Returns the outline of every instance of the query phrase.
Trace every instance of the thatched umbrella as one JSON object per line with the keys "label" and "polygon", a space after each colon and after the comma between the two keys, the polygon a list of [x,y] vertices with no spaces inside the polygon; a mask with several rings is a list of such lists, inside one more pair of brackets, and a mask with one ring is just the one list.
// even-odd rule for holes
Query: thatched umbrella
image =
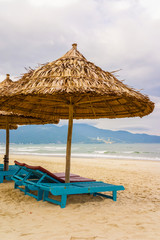
{"label": "thatched umbrella", "polygon": [[[25,116],[21,114],[16,114],[9,112],[4,111],[0,111],[0,129],[6,129],[6,153],[4,156],[4,171],[6,171],[8,170],[9,160],[9,130],[12,129],[17,129],[17,125],[31,125],[50,124],[58,124],[59,122],[60,121],[56,118],[52,116],[52,120],[51,117],[49,120],[44,118],[45,117],[38,118],[31,116]],[[11,76],[8,74],[6,74],[6,79],[2,82],[0,84],[0,89],[7,87],[12,86],[13,82],[9,77]],[[2,127],[4,128],[1,128]]]}
{"label": "thatched umbrella", "polygon": [[48,120],[41,118],[37,118],[30,116],[24,116],[21,114],[16,114],[3,111],[0,111],[0,129],[2,129],[1,126],[2,125],[4,130],[5,128],[6,130],[6,153],[4,156],[4,171],[6,171],[8,170],[9,160],[9,130],[12,129],[17,129],[16,125],[34,125],[51,124],[58,124],[59,122],[59,120],[53,118],[53,120]]}
{"label": "thatched umbrella", "polygon": [[61,119],[69,119],[68,130],[68,134],[66,154],[66,182],[69,182],[71,148],[72,131],[73,119],[83,119],[112,118],[135,117],[137,116],[142,117],[152,112],[154,108],[154,103],[151,102],[148,97],[133,89],[127,86],[120,81],[111,73],[104,71],[103,70],[87,60],[77,49],[77,44],[73,44],[71,50],[67,52],[64,56],[55,61],[42,65],[35,70],[31,69],[21,77],[23,78],[16,82],[12,88],[4,88],[0,93],[2,97],[3,104],[1,104],[2,109],[34,116],[46,116],[46,118],[54,115]]}

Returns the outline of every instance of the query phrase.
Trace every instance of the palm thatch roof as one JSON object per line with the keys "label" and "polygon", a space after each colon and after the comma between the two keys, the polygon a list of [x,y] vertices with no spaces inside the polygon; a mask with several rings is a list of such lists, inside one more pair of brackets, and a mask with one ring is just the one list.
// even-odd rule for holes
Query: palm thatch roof
{"label": "palm thatch roof", "polygon": [[[59,59],[49,63],[42,65],[35,70],[31,69],[26,73],[22,77],[19,81],[15,82],[11,87],[0,89],[1,101],[1,109],[18,113],[23,113],[38,117],[39,116],[44,116],[49,117],[54,115],[61,119],[68,119],[69,110],[68,105],[72,104],[74,109],[73,118],[78,119],[113,118],[134,117],[138,116],[142,117],[152,112],[154,108],[154,103],[150,101],[148,97],[122,83],[111,73],[103,70],[99,67],[88,61],[77,49],[77,44],[73,44],[72,49]],[[8,102],[8,95],[10,99]]]}
{"label": "palm thatch roof", "polygon": [[[57,124],[59,123],[59,119],[52,116],[50,119],[46,119],[41,117],[37,118],[32,116],[25,116],[21,114],[15,114],[11,112],[1,111],[0,112],[0,125],[2,125],[6,126],[6,122],[7,123],[11,126],[14,124],[21,125],[30,125],[37,124],[35,125],[42,124]],[[8,74],[6,74],[6,79],[0,83],[0,89],[4,89],[12,86],[13,84],[14,86],[14,82],[10,79],[10,75]],[[5,127],[4,128],[5,130]]]}

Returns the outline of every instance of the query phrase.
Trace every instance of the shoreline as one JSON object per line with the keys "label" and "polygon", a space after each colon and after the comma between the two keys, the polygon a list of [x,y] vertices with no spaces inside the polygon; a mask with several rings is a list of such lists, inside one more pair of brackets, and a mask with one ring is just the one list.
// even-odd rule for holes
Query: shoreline
{"label": "shoreline", "polygon": [[[74,159],[83,159],[81,160],[86,159],[98,159],[108,161],[108,160],[111,161],[111,160],[116,161],[132,161],[137,162],[135,161],[140,162],[140,161],[151,162],[159,162],[160,164],[160,158],[159,160],[151,159],[140,159],[129,157],[131,158],[119,157],[120,158],[116,157],[112,158],[113,157],[108,157],[104,156],[106,157],[94,156],[72,156],[71,154],[71,160]],[[15,156],[21,156],[32,157],[30,158],[34,157],[38,157],[45,158],[45,157],[50,158],[54,158],[52,159],[59,158],[59,159],[64,158],[65,160],[66,155],[53,155],[43,154],[45,155],[39,154],[25,154],[21,153],[23,154],[10,154],[10,158],[14,157]],[[2,154],[0,154],[0,156],[2,159],[4,155]]]}

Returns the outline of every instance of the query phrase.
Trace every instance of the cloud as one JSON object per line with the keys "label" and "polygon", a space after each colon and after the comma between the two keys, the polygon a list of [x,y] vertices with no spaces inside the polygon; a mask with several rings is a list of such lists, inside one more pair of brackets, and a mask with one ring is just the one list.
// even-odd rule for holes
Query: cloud
{"label": "cloud", "polygon": [[[25,67],[30,67],[35,68],[37,64],[55,60],[60,57],[71,48],[71,43],[78,42],[78,48],[86,58],[107,71],[123,69],[117,73],[120,80],[126,80],[123,82],[137,89],[143,89],[142,92],[155,97],[160,97],[160,80],[159,82],[160,70],[159,66],[160,58],[159,46],[160,38],[160,4],[159,0],[112,0],[88,0],[84,2],[80,0],[38,0],[27,0],[23,1],[19,0],[0,0],[0,51],[1,55],[0,62],[0,81],[4,79],[6,73],[10,73],[13,79],[26,71]],[[156,125],[158,129],[158,123],[159,113],[156,106],[155,111],[150,115],[142,119],[102,120],[88,121],[92,124],[96,124],[97,126],[115,128],[136,127],[138,132],[145,123],[145,131],[149,133],[156,133]]]}
{"label": "cloud", "polygon": [[68,1],[64,0],[53,0],[55,1],[51,0],[37,0],[39,1],[32,0],[28,0],[28,1],[31,5],[38,6],[50,6],[58,8],[60,7],[64,7],[68,5],[74,4],[74,3],[78,1],[76,0],[66,0]]}
{"label": "cloud", "polygon": [[151,2],[150,0],[141,0],[139,1],[141,5],[145,8],[145,11],[148,12],[149,15],[154,19],[160,19],[160,4],[159,0],[155,0]]}
{"label": "cloud", "polygon": [[[156,49],[159,49],[160,29],[160,18],[153,18],[153,2],[149,5],[149,1],[123,0],[106,1],[102,0],[88,0],[83,5],[81,0],[59,1],[42,0],[38,1],[31,0],[25,1],[16,0],[4,1],[0,1],[1,6],[0,11],[1,15],[0,20],[0,30],[1,34],[0,45],[1,56],[0,69],[0,73],[3,74],[10,71],[12,75],[19,75],[25,71],[23,67],[35,67],[39,63],[43,63],[54,60],[64,54],[71,46],[72,42],[78,42],[78,47],[88,59],[104,69],[109,71],[121,68],[124,70],[120,72],[120,79],[125,79],[128,84],[140,89],[145,87],[147,94],[152,86],[152,94],[158,94],[156,90],[158,82],[157,79],[160,73],[159,67],[160,55]],[[159,8],[155,5],[154,10]]]}

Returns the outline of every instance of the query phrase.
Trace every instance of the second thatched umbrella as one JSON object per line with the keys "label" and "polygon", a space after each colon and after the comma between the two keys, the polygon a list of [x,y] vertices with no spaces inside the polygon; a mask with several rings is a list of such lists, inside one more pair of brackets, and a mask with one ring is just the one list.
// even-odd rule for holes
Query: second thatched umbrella
{"label": "second thatched umbrella", "polygon": [[[56,118],[52,116],[49,120],[42,117],[37,118],[32,116],[25,116],[21,114],[16,114],[9,112],[4,111],[0,111],[0,129],[6,129],[6,153],[4,156],[4,171],[8,171],[9,159],[9,130],[12,129],[17,129],[16,125],[29,125],[52,124],[58,124],[59,122],[60,121]],[[6,79],[0,83],[0,89],[11,86],[13,85],[13,81],[8,77],[11,75],[7,74],[6,77]]]}
{"label": "second thatched umbrella", "polygon": [[28,73],[24,74],[20,80],[16,82],[12,88],[5,88],[0,92],[1,100],[1,106],[3,110],[7,110],[18,113],[35,116],[45,116],[47,119],[54,115],[61,119],[69,119],[68,130],[68,134],[66,154],[66,177],[65,181],[69,183],[70,169],[71,143],[72,135],[73,119],[86,119],[107,118],[142,117],[152,112],[154,108],[154,103],[151,102],[148,97],[120,82],[113,74],[103,70],[87,60],[77,49],[77,44],[73,44],[71,50],[67,52],[64,56],[55,61],[43,65],[34,70],[30,69]]}
{"label": "second thatched umbrella", "polygon": [[[6,153],[4,156],[4,171],[6,171],[8,170],[9,160],[9,130],[12,129],[17,129],[16,125],[35,125],[52,124],[56,124],[60,121],[55,119],[51,120],[48,120],[48,121],[42,118],[37,118],[28,116],[24,116],[21,114],[15,114],[3,111],[0,111],[0,125],[0,129],[6,129]],[[1,128],[2,125],[3,128]]]}

